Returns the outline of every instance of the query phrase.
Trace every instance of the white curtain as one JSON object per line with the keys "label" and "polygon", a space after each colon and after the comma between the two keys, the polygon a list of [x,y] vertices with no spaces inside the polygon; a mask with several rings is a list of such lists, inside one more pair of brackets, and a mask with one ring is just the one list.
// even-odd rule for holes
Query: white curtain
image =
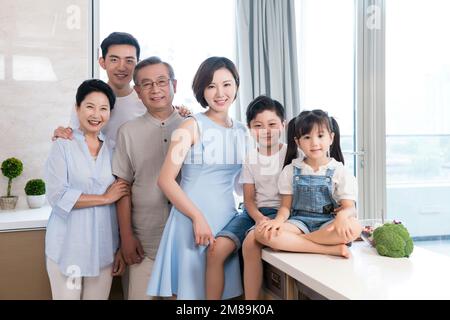
{"label": "white curtain", "polygon": [[281,102],[286,109],[287,120],[300,112],[299,83],[298,75],[294,0],[237,0],[237,65],[240,75],[241,83],[237,106],[237,115],[241,121],[245,121],[245,110],[251,100],[261,94],[265,94]]}

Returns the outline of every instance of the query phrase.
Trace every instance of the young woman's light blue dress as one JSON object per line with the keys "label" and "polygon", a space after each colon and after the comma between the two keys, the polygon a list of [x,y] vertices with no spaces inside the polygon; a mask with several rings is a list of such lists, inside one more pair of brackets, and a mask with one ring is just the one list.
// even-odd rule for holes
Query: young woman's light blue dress
{"label": "young woman's light blue dress", "polygon": [[[225,128],[216,124],[202,113],[194,115],[199,127],[200,137],[198,142],[192,146],[183,164],[182,169],[181,187],[187,195],[201,211],[205,217],[214,236],[237,214],[233,193],[235,182],[240,172],[247,144],[247,131],[244,125],[234,120],[232,128]],[[164,230],[155,261],[148,288],[147,294],[151,296],[168,296],[177,295],[177,299],[205,299],[206,247],[195,245],[192,221],[173,206]],[[223,299],[235,297],[242,294],[242,289],[238,256],[234,253],[225,263],[225,283]]]}

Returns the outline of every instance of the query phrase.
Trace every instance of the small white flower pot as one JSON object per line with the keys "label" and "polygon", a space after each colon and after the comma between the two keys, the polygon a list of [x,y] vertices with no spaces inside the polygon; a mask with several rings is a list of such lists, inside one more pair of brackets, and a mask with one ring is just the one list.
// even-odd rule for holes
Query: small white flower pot
{"label": "small white flower pot", "polygon": [[44,195],[32,196],[27,195],[27,202],[29,207],[33,209],[34,208],[39,208],[43,206],[45,202],[45,193]]}

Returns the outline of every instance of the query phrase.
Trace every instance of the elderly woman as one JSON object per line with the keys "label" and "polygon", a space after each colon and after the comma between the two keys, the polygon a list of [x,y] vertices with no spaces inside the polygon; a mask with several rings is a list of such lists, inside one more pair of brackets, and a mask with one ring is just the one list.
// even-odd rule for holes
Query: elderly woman
{"label": "elderly woman", "polygon": [[50,281],[53,299],[72,299],[76,300],[97,299],[108,299],[113,276],[123,274],[125,265],[118,247],[119,237],[114,202],[130,192],[125,182],[116,182],[111,170],[111,149],[101,131],[110,118],[110,112],[115,102],[115,97],[111,88],[102,80],[93,79],[82,82],[76,93],[76,109],[80,127],[74,130],[74,140],[59,139],[54,142],[46,165],[46,178],[48,189],[48,199],[52,209],[46,232],[45,250],[47,261],[47,269]]}

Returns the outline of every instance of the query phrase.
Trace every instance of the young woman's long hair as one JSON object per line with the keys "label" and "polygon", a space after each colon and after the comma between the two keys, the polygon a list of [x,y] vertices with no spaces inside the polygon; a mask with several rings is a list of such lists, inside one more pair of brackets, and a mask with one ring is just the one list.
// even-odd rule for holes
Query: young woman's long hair
{"label": "young woman's long hair", "polygon": [[310,133],[315,125],[326,128],[330,134],[334,132],[334,137],[332,145],[330,147],[330,157],[334,158],[337,161],[344,163],[344,157],[340,145],[340,130],[337,122],[333,117],[329,117],[325,111],[318,109],[310,111],[303,111],[296,117],[290,120],[288,124],[287,137],[287,151],[284,166],[289,164],[298,157],[298,147],[295,141],[295,138],[299,139],[303,136]]}

